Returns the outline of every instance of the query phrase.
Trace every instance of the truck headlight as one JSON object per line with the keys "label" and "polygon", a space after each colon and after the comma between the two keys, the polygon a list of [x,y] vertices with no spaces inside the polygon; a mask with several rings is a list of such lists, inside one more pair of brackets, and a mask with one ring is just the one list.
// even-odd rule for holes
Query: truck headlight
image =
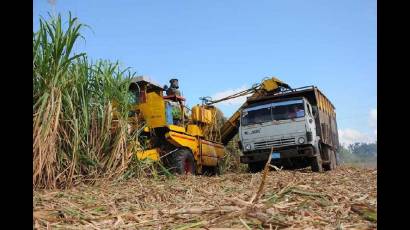
{"label": "truck headlight", "polygon": [[248,143],[245,147],[246,150],[250,150],[251,149],[251,145],[249,144]]}
{"label": "truck headlight", "polygon": [[303,144],[305,142],[305,138],[303,137],[299,137],[298,139],[298,143],[301,144]]}

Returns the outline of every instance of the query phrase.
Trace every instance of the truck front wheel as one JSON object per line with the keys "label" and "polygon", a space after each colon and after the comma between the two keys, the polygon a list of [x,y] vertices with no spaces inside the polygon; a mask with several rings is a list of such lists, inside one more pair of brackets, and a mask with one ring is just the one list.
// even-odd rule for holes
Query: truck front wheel
{"label": "truck front wheel", "polygon": [[255,173],[259,172],[263,170],[266,163],[265,161],[258,161],[260,162],[248,163],[248,168],[251,173]]}

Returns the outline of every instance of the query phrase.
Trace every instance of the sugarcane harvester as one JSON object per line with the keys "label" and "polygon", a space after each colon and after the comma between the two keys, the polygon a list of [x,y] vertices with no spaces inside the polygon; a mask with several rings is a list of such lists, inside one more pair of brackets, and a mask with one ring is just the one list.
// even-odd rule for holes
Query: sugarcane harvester
{"label": "sugarcane harvester", "polygon": [[169,170],[174,173],[181,174],[185,174],[189,173],[194,174],[214,174],[218,173],[220,161],[224,155],[224,147],[221,143],[216,141],[215,132],[212,128],[215,124],[216,108],[213,106],[193,106],[190,115],[185,104],[185,98],[181,95],[177,79],[171,79],[169,88],[166,86],[162,87],[147,77],[137,77],[132,79],[129,89],[134,98],[132,114],[139,122],[137,129],[141,130],[139,141],[139,145],[143,147],[136,153],[139,160],[148,160],[159,161]]}
{"label": "sugarcane harvester", "polygon": [[246,101],[224,124],[221,129],[221,141],[225,146],[238,132],[240,140],[238,144],[243,154],[240,158],[241,163],[248,164],[250,172],[257,172],[261,170],[270,157],[271,163],[288,168],[299,168],[311,166],[312,171],[333,170],[337,164],[337,149],[339,145],[335,109],[332,104],[317,87],[311,86],[292,89],[289,85],[276,78],[265,78],[260,84],[255,85],[251,88],[217,100],[209,98],[202,98],[209,107],[219,102],[251,94]]}

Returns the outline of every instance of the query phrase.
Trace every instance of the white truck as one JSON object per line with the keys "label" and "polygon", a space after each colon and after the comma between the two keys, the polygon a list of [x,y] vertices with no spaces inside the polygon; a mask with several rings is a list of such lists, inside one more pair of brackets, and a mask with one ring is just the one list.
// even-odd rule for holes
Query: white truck
{"label": "white truck", "polygon": [[262,170],[270,156],[272,164],[286,168],[298,168],[310,166],[314,172],[334,169],[338,163],[336,154],[338,145],[338,138],[335,109],[331,102],[321,93],[317,87],[310,86],[296,89],[286,90],[270,96],[260,97],[248,100],[246,105],[241,111],[239,130],[240,143],[243,153],[241,157],[241,162],[248,164],[250,172],[256,172]]}

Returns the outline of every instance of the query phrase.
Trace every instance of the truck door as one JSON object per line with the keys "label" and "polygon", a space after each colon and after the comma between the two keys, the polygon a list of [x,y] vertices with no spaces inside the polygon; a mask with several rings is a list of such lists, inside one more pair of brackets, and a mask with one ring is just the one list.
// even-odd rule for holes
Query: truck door
{"label": "truck door", "polygon": [[308,129],[311,133],[311,140],[309,140],[309,136],[308,139],[308,141],[310,141],[314,139],[315,139],[316,135],[316,131],[315,120],[312,109],[311,105],[307,102],[306,103],[307,111],[307,115]]}

